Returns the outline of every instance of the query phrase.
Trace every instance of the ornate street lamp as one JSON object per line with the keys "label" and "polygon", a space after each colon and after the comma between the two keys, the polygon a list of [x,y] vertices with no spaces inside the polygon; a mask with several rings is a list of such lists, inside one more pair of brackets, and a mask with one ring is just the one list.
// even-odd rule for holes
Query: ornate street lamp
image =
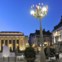
{"label": "ornate street lamp", "polygon": [[41,23],[41,19],[46,15],[47,15],[48,10],[48,6],[46,4],[44,7],[43,2],[41,5],[39,2],[39,4],[35,6],[33,5],[32,4],[30,14],[36,18],[38,18],[40,23],[40,40],[41,50],[40,55],[41,53],[41,61],[44,62],[45,62],[45,58],[43,46],[43,41],[44,43],[43,36]]}

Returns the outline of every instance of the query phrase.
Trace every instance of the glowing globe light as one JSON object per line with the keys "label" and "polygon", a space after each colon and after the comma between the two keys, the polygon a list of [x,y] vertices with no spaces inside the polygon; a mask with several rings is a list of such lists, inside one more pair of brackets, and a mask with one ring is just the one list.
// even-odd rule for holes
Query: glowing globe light
{"label": "glowing globe light", "polygon": [[47,7],[43,7],[42,9],[42,13],[44,11],[47,11]]}
{"label": "glowing globe light", "polygon": [[34,6],[33,4],[31,7],[31,9],[30,14],[37,18],[41,18],[45,16],[47,14],[48,10],[48,6],[46,5],[45,7],[42,2],[42,6],[41,6],[40,2],[39,4]]}
{"label": "glowing globe light", "polygon": [[34,15],[35,11],[34,13],[34,10],[31,10],[30,14],[33,15]]}
{"label": "glowing globe light", "polygon": [[42,17],[45,15],[41,14],[39,15]]}

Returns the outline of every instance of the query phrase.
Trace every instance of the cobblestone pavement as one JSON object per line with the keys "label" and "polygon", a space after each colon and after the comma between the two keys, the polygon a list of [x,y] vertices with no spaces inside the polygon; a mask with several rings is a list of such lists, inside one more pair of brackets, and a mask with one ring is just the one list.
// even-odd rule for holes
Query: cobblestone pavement
{"label": "cobblestone pavement", "polygon": [[45,62],[62,62],[62,58],[61,58],[59,59],[52,60],[52,59],[48,61]]}
{"label": "cobblestone pavement", "polygon": [[[24,59],[21,60],[20,58],[20,60],[16,58],[16,61],[15,58],[11,57],[13,58],[9,58],[9,61],[8,61],[8,57],[7,59],[0,58],[0,62],[22,62],[26,62],[26,60]],[[62,56],[60,55],[59,59],[56,60],[56,58],[51,58],[53,57],[49,58],[49,60],[46,59],[46,62],[62,62]],[[35,62],[41,62],[40,59],[40,54],[37,54],[36,57]]]}

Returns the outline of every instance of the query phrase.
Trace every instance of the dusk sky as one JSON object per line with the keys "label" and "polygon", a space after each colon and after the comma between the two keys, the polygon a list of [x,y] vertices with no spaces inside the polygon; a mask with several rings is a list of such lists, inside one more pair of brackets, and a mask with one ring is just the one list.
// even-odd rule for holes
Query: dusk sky
{"label": "dusk sky", "polygon": [[16,31],[23,32],[25,36],[26,35],[29,35],[30,33],[34,33],[37,28],[39,31],[39,23],[38,19],[37,19],[30,15],[31,4],[32,6],[34,4],[35,5],[39,3],[45,3],[43,4],[48,5],[48,12],[46,16],[42,19],[42,28],[46,30],[47,31],[48,30],[52,31],[55,25],[57,25],[60,21],[62,13],[62,0],[0,0],[0,31]]}

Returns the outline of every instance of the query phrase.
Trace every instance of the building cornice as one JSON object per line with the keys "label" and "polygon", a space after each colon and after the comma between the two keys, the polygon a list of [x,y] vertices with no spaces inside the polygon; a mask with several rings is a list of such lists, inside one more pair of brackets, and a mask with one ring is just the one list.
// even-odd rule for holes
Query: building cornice
{"label": "building cornice", "polygon": [[0,36],[23,36],[24,34],[22,32],[10,31],[1,31],[0,34]]}

